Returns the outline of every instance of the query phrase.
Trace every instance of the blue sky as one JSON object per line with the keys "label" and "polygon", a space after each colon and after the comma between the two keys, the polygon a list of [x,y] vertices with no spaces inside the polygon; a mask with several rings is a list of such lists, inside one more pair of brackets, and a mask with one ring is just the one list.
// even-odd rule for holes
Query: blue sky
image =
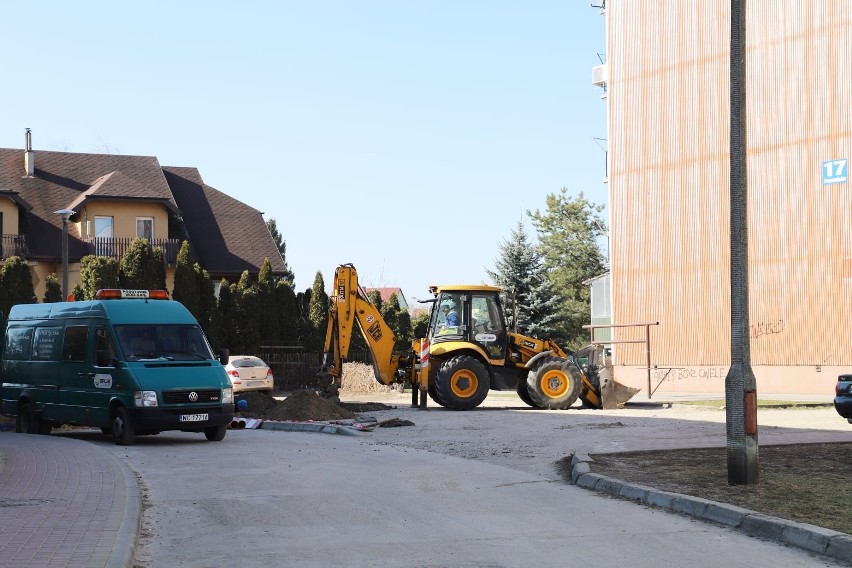
{"label": "blue sky", "polygon": [[591,84],[591,69],[605,50],[604,17],[586,1],[328,1],[282,2],[69,2],[13,3],[5,7],[2,58],[6,81],[0,93],[0,148],[23,148],[25,127],[33,129],[33,149],[156,156],[163,166],[197,166],[206,182],[277,219],[299,292],[311,286],[317,271],[322,271],[328,290],[337,264],[354,263],[365,286],[401,286],[409,300],[425,297],[428,284],[486,283],[500,244],[529,210],[544,209],[546,196],[566,187],[573,196],[582,191],[595,203],[607,203],[603,151],[595,138],[606,138],[606,113],[600,90]]}

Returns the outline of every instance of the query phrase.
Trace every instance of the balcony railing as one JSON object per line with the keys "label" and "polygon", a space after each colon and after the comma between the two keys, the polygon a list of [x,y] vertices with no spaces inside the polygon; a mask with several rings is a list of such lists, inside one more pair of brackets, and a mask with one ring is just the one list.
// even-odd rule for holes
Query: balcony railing
{"label": "balcony railing", "polygon": [[[135,238],[90,238],[89,242],[91,249],[91,255],[110,257],[120,261],[123,256]],[[166,263],[171,265],[176,264],[176,259],[182,243],[180,239],[154,239],[150,241],[152,247],[160,247],[163,251],[164,259]]]}
{"label": "balcony railing", "polygon": [[0,237],[0,257],[4,260],[12,256],[26,257],[28,251],[27,250],[25,238],[23,235],[17,235],[5,234]]}

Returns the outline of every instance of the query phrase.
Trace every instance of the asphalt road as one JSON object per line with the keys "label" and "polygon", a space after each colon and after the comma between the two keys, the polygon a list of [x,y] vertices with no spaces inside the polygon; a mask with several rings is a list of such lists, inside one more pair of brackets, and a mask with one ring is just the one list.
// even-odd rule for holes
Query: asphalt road
{"label": "asphalt road", "polygon": [[[484,408],[464,413],[434,408],[425,412],[407,408],[402,398],[400,408],[373,413],[379,420],[397,416],[413,421],[415,426],[383,429],[357,436],[259,430],[230,431],[223,442],[211,443],[198,434],[169,433],[139,438],[133,447],[118,447],[98,435],[74,435],[101,445],[124,460],[141,477],[146,503],[136,565],[148,568],[163,566],[279,566],[462,567],[605,566],[657,567],[662,563],[695,566],[834,566],[830,560],[693,519],[599,495],[564,483],[553,462],[575,450],[620,449],[724,444],[724,414],[704,410],[651,407],[612,411],[573,410],[550,412],[527,410],[494,396]],[[815,433],[839,440],[852,440],[852,429],[823,409],[759,415],[762,441],[802,441]]]}

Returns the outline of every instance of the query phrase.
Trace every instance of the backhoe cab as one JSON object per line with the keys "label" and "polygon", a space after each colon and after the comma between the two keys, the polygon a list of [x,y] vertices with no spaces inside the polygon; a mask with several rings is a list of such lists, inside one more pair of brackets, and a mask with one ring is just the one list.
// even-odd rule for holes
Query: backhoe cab
{"label": "backhoe cab", "polygon": [[595,356],[584,358],[595,362],[582,370],[575,360],[550,339],[543,340],[525,336],[507,329],[500,288],[492,286],[432,286],[431,312],[426,337],[413,340],[411,353],[395,353],[393,349],[396,338],[358,284],[355,268],[351,265],[342,265],[335,272],[335,289],[331,297],[323,370],[319,373],[331,378],[329,392],[335,394],[342,372],[342,362],[347,357],[352,333],[356,327],[362,334],[372,354],[376,379],[383,384],[403,382],[412,386],[412,404],[425,409],[427,394],[434,402],[449,409],[466,410],[480,406],[490,390],[515,390],[523,401],[532,407],[546,409],[568,409],[579,397],[587,407],[612,408],[622,405],[637,392],[612,380],[610,367],[601,364],[601,348],[594,348]]}

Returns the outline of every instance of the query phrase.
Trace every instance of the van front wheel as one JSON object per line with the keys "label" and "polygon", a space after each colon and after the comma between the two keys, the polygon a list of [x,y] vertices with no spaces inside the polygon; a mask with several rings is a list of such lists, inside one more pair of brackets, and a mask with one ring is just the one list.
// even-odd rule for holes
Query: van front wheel
{"label": "van front wheel", "polygon": [[114,442],[118,445],[123,445],[127,446],[133,444],[135,436],[135,432],[132,424],[129,418],[129,413],[125,407],[118,407],[115,411],[112,421],[112,434]]}
{"label": "van front wheel", "polygon": [[222,441],[225,437],[228,425],[223,425],[221,426],[217,426],[205,428],[204,431],[206,437],[208,441]]}

